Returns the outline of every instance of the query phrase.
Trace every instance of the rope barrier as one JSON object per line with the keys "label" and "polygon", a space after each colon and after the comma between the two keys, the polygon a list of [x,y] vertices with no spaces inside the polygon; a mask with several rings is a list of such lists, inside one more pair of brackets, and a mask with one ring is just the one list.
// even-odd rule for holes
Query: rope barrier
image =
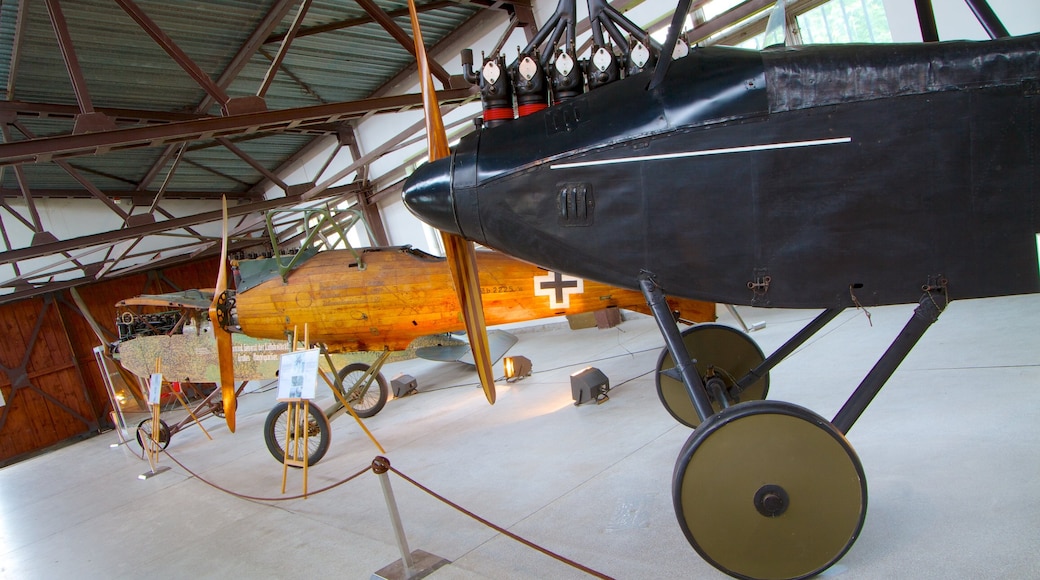
{"label": "rope barrier", "polygon": [[409,483],[431,496],[476,521],[526,546],[596,578],[607,580],[613,580],[613,578],[549,550],[483,518],[438,494],[391,466],[389,459],[382,456],[375,457],[370,465],[342,480],[315,491],[293,496],[273,497],[252,496],[235,492],[209,481],[190,469],[167,451],[161,450],[165,455],[188,474],[203,483],[217,490],[241,499],[266,502],[287,501],[313,496],[331,490],[357,478],[370,470],[377,475],[391,471]]}
{"label": "rope barrier", "polygon": [[218,490],[238,498],[249,500],[271,502],[293,500],[317,495],[335,488],[348,482],[371,470],[371,465],[340,481],[306,494],[300,494],[293,496],[271,497],[266,497],[250,496],[229,490],[205,479],[187,467],[168,452],[164,450],[163,453],[193,477],[205,484]]}
{"label": "rope barrier", "polygon": [[389,460],[384,457],[377,457],[373,460],[372,469],[378,474],[380,469],[391,471],[406,481],[429,495],[482,524],[506,536],[531,548],[590,575],[599,578],[607,580],[614,580],[610,576],[603,574],[540,546],[489,521],[469,511],[455,503],[429,489],[390,465]]}

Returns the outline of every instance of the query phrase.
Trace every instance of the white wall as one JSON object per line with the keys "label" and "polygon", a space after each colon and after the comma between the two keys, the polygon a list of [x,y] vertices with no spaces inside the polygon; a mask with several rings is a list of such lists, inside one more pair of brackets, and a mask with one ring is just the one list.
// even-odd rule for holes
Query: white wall
{"label": "white wall", "polygon": [[[123,218],[107,207],[103,207],[94,199],[41,199],[33,199],[44,232],[52,232],[59,239],[64,240],[93,235],[103,231],[119,230],[123,224]],[[120,267],[126,268],[177,255],[192,253],[209,245],[204,244],[172,250],[163,249],[168,246],[189,243],[189,239],[154,236],[147,237],[131,248],[132,240],[116,244],[111,251],[114,257],[127,250],[134,254],[156,252],[121,262]],[[20,261],[20,275],[32,277],[35,271],[43,272],[72,258],[87,264],[99,261],[108,253],[107,245],[79,247],[68,251],[69,257],[55,255]],[[202,201],[166,200],[161,206],[176,217],[214,211],[214,202]],[[15,218],[5,215],[4,223],[12,249],[32,246],[33,232]],[[222,230],[219,222],[214,224],[200,224],[192,227],[195,231],[219,239]],[[24,201],[12,199],[8,201],[9,207],[31,222],[31,215]],[[12,264],[5,264],[0,267],[0,280],[10,280],[16,276]],[[81,270],[54,275],[54,281],[77,279],[84,275]],[[131,212],[131,207],[128,202],[117,202],[124,211]],[[145,214],[145,208],[135,208],[133,215]],[[156,214],[158,220],[166,219],[161,215]]]}
{"label": "white wall", "polygon": [[[972,40],[985,40],[988,36],[964,0],[932,0],[938,33],[941,40],[967,39]],[[1021,35],[1040,31],[1040,0],[989,0],[990,5],[1011,35]],[[917,42],[921,40],[921,36],[916,11],[913,0],[884,0],[885,6],[894,42]]]}
{"label": "white wall", "polygon": [[394,198],[380,204],[379,209],[388,235],[390,246],[409,245],[435,255],[444,255],[443,248],[439,241],[439,234],[432,228],[414,217],[399,199]]}

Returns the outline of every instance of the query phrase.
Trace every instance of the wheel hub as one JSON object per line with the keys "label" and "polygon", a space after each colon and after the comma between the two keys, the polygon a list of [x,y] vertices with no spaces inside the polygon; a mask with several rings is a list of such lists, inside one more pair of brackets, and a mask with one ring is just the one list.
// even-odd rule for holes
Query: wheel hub
{"label": "wheel hub", "polygon": [[[683,331],[682,336],[687,352],[693,357],[697,375],[701,378],[713,408],[716,412],[743,402],[765,399],[768,391],[769,377],[768,372],[738,392],[734,387],[735,383],[764,361],[765,357],[758,345],[744,333],[726,325],[706,323],[693,326]],[[675,368],[675,364],[668,349],[663,349],[657,364],[656,386],[658,395],[668,412],[681,423],[695,429],[701,422],[683,382],[664,373]]]}
{"label": "wheel hub", "polygon": [[787,493],[781,486],[769,484],[762,487],[757,491],[754,497],[754,504],[758,512],[766,517],[777,517],[783,514],[786,510],[789,504],[789,498]]}

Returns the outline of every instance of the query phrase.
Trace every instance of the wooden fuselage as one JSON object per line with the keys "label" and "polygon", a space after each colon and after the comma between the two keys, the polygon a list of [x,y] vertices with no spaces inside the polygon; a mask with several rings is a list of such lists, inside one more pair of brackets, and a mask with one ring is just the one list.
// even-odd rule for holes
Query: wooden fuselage
{"label": "wooden fuselage", "polygon": [[[295,269],[284,282],[277,277],[236,295],[237,320],[242,332],[253,337],[282,339],[295,333],[302,341],[305,327],[311,341],[325,343],[333,352],[403,350],[417,337],[463,330],[464,324],[446,260],[405,248],[369,248],[362,252],[363,270],[356,266],[351,252],[335,250],[320,252]],[[477,251],[477,259],[485,317],[488,326],[599,310],[611,306],[649,313],[642,293],[562,276],[493,251]],[[670,303],[687,321],[715,320],[714,304],[676,299]]]}
{"label": "wooden fuselage", "polygon": [[719,47],[697,49],[671,65],[664,83],[648,92],[649,73],[616,82],[534,114],[463,137],[450,158],[420,167],[405,185],[405,202],[415,214],[432,225],[547,268],[632,289],[642,271],[651,271],[667,294],[724,303],[783,307],[818,308],[917,302],[925,285],[947,285],[951,299],[1039,292],[1038,241],[1040,234],[1040,35],[992,41],[896,45],[811,46],[761,52]]}

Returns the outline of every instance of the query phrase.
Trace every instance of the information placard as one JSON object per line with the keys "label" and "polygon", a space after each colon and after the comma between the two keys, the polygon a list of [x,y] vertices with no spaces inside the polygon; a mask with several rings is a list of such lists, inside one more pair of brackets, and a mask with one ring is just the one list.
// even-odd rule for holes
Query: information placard
{"label": "information placard", "polygon": [[149,386],[148,401],[150,405],[159,405],[161,400],[162,377],[162,373],[154,373],[150,375]]}
{"label": "information placard", "polygon": [[280,361],[278,395],[278,400],[307,399],[315,398],[320,349],[310,349],[283,354]]}

